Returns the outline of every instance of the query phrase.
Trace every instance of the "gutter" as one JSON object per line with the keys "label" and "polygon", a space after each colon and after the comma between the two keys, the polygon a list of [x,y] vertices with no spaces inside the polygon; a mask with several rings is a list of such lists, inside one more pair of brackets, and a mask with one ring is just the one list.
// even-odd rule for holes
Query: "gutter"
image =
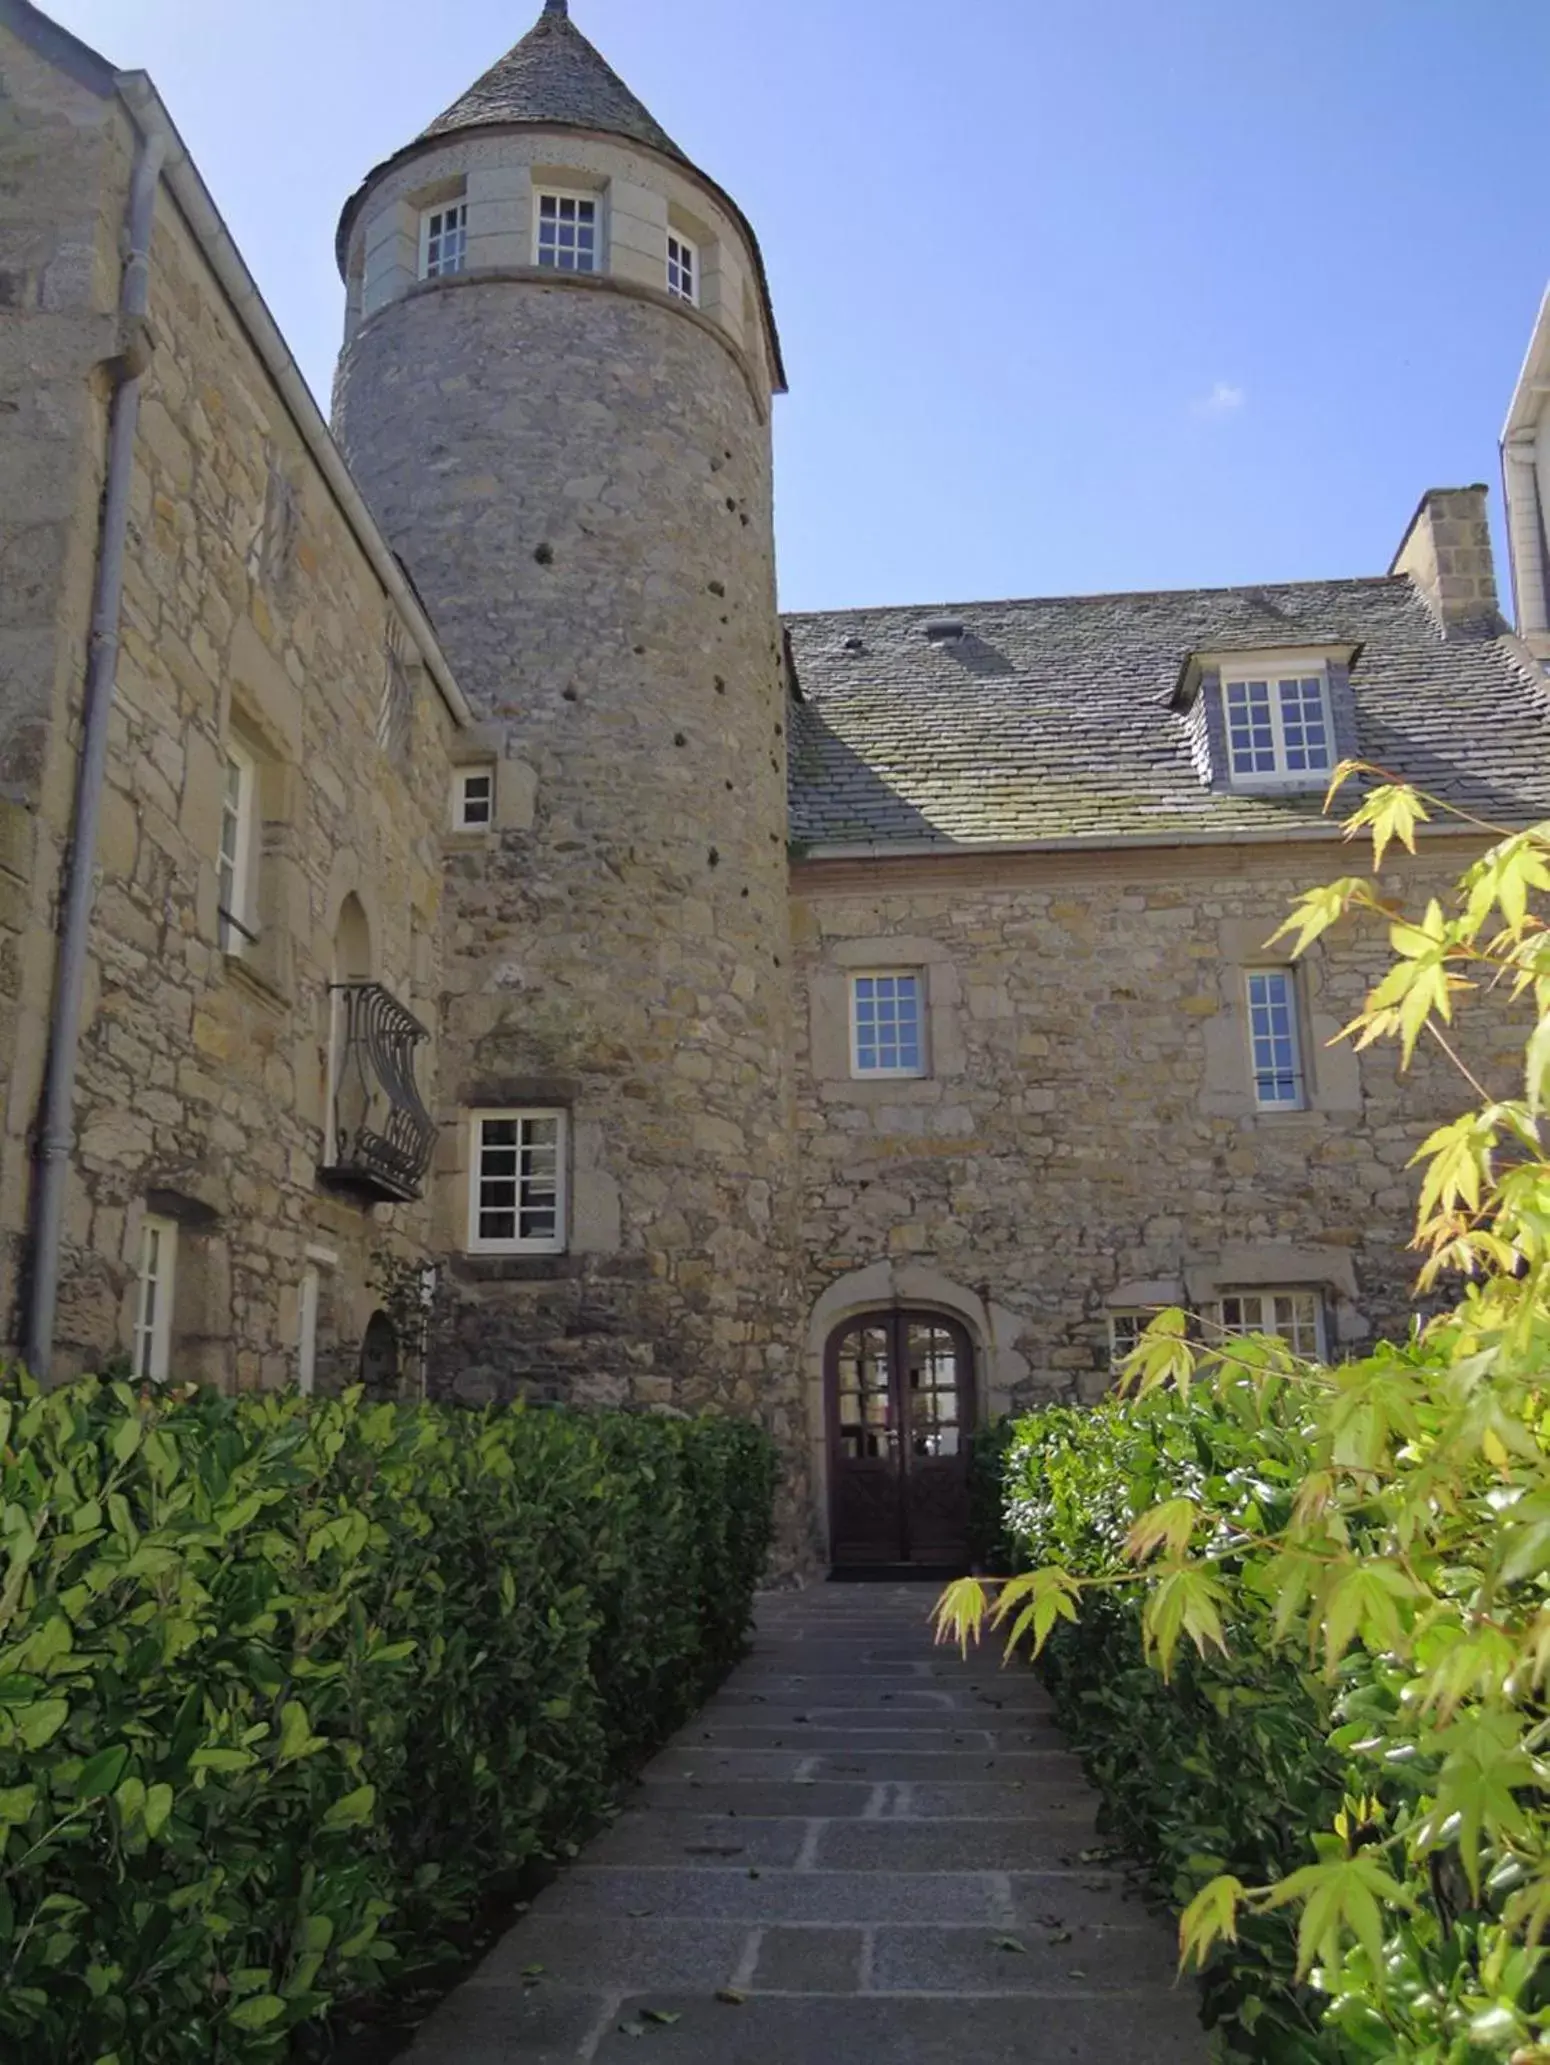
{"label": "gutter", "polygon": [[[919,840],[857,843],[808,843],[792,856],[793,865],[818,862],[935,858],[944,860],[993,859],[1024,854],[1094,853],[1240,846],[1254,848],[1270,845],[1325,843],[1347,839],[1341,825],[1246,829],[1117,835],[1110,833],[1079,834],[1029,840],[952,843]],[[1485,835],[1479,826],[1441,823],[1417,826],[1417,839],[1466,838],[1479,839]],[[1524,819],[1524,826],[1540,821]]]}
{"label": "gutter", "polygon": [[165,179],[200,248],[279,391],[295,427],[325,479],[371,567],[405,619],[421,657],[447,709],[461,727],[477,721],[448,664],[430,620],[361,495],[289,349],[170,116],[145,72],[118,74],[117,88],[142,137],[159,143],[165,153]]}
{"label": "gutter", "polygon": [[122,354],[116,362],[116,385],[111,404],[99,550],[95,577],[74,822],[67,860],[56,991],[53,1004],[41,1131],[31,1271],[24,1337],[24,1360],[35,1376],[46,1379],[51,1365],[57,1309],[60,1247],[66,1187],[74,1142],[73,1117],[82,1008],[95,885],[101,811],[120,644],[120,618],[142,379],[151,357],[147,325],[150,244],[164,151],[164,139],[142,131],[137,145],[125,221],[119,307]]}

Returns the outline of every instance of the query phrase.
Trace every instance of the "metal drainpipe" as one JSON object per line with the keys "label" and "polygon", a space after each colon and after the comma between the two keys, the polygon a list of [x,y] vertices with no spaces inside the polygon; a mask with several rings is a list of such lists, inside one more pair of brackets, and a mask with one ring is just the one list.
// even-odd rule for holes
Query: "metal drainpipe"
{"label": "metal drainpipe", "polygon": [[126,214],[124,263],[119,300],[122,351],[111,408],[102,520],[94,591],[74,825],[68,855],[40,1140],[24,1359],[35,1376],[47,1378],[53,1351],[65,1193],[74,1141],[73,1115],[81,1020],[111,710],[115,698],[126,543],[142,375],[150,359],[145,321],[148,304],[150,243],[164,148],[159,137],[139,136]]}

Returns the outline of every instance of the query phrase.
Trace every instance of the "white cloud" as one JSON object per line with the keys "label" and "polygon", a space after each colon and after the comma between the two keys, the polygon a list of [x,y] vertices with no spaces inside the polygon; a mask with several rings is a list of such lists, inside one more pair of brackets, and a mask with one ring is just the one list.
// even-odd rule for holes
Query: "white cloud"
{"label": "white cloud", "polygon": [[1202,417],[1221,418],[1240,413],[1246,404],[1247,396],[1245,388],[1219,379],[1207,395],[1192,403],[1193,412]]}

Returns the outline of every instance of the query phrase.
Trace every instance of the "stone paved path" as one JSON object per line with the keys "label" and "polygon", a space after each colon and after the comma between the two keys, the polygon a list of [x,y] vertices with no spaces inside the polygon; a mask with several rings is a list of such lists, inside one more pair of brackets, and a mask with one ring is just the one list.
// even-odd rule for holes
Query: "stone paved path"
{"label": "stone paved path", "polygon": [[[657,1757],[622,1818],[566,1871],[423,2030],[405,2065],[574,2065],[578,2060],[689,2065],[1036,2065],[1049,2061],[1199,2065],[1208,2053],[1190,1985],[1174,1986],[1173,1929],[1128,1897],[1121,1877],[1093,1858],[1095,1799],[1050,1721],[1046,1696],[1030,1672],[932,1647],[927,1622],[933,1587],[826,1586],[761,1601],[756,1649],[707,1708]],[[681,2018],[670,2025],[641,2022],[648,2008]],[[720,1988],[744,1995],[741,2006],[716,2000]]]}

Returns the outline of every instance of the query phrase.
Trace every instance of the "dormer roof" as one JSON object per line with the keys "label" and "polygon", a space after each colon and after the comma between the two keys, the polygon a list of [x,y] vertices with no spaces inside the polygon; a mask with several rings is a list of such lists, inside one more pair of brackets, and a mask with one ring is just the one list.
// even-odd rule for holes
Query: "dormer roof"
{"label": "dormer roof", "polygon": [[525,123],[576,126],[628,138],[688,163],[684,153],[569,18],[567,0],[549,0],[534,27],[421,134],[424,140],[459,130],[495,124]]}

